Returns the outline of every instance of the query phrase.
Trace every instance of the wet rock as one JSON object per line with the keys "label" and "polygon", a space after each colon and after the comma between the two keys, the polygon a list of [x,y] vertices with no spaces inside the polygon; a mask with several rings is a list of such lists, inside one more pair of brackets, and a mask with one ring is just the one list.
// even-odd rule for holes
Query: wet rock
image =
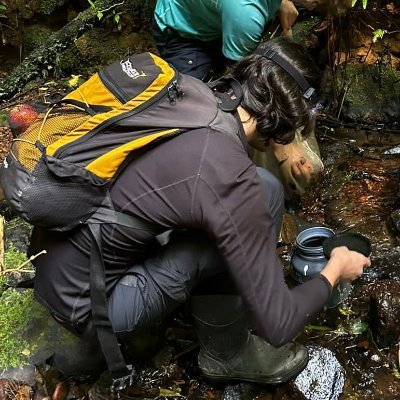
{"label": "wet rock", "polygon": [[[342,160],[341,162],[326,169],[322,180],[312,198],[306,196],[301,200],[306,213],[326,224],[337,232],[351,229],[368,237],[372,243],[383,243],[392,244],[396,241],[388,223],[391,213],[398,208],[398,195],[399,185],[398,178],[399,168],[398,157],[381,158],[378,153],[376,156],[365,156],[361,155]],[[321,220],[321,211],[325,217]],[[315,206],[321,202],[320,208]]]}
{"label": "wet rock", "polygon": [[326,348],[315,346],[309,346],[309,361],[306,367],[296,378],[292,384],[294,389],[298,394],[295,398],[299,399],[314,400],[338,400],[343,391],[345,380],[345,373],[343,368],[332,351]]}
{"label": "wet rock", "polygon": [[371,258],[371,267],[365,270],[362,279],[368,283],[372,283],[377,280],[387,279],[391,279],[400,282],[400,246],[390,247],[385,246],[381,245],[374,245]]}
{"label": "wet rock", "polygon": [[399,210],[395,210],[390,216],[390,222],[393,229],[397,235],[400,235],[400,208]]}
{"label": "wet rock", "polygon": [[385,151],[384,154],[393,155],[399,155],[400,153],[400,145],[399,145],[397,146],[396,146],[392,148]]}
{"label": "wet rock", "polygon": [[5,227],[6,247],[12,244],[14,248],[23,253],[26,253],[29,243],[32,226],[20,218],[16,218],[11,221],[7,223]]}
{"label": "wet rock", "polygon": [[395,122],[399,120],[400,116],[399,99],[400,87],[399,72],[392,68],[378,63],[371,65],[364,64],[354,65],[348,63],[339,69],[345,69],[347,73],[339,72],[338,76],[346,76],[347,82],[351,82],[342,108],[343,116],[348,119],[361,121],[390,122]]}
{"label": "wet rock", "polygon": [[[22,367],[11,368],[6,371],[0,371],[0,379],[10,380],[14,381],[23,382],[26,384],[33,386],[35,383],[35,368],[33,364]],[[1,400],[1,395],[0,398]]]}
{"label": "wet rock", "polygon": [[370,328],[378,347],[383,348],[392,346],[397,343],[400,337],[400,328],[399,324],[400,316],[400,282],[392,280],[381,280],[374,284],[374,285],[370,299]]}
{"label": "wet rock", "polygon": [[280,242],[283,244],[293,244],[300,229],[299,224],[295,219],[293,215],[287,212],[286,211],[283,215],[283,219],[282,226],[280,234]]}
{"label": "wet rock", "polygon": [[259,388],[255,385],[247,383],[240,383],[235,385],[227,385],[225,388],[221,397],[221,400],[248,400],[253,399],[258,397]]}

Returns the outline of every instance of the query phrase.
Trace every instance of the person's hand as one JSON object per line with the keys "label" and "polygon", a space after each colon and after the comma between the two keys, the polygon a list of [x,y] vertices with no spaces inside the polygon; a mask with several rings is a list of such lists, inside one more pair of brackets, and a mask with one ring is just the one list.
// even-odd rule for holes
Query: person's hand
{"label": "person's hand", "polygon": [[299,157],[301,158],[291,160],[291,170],[293,178],[297,181],[303,180],[307,186],[310,182],[314,175],[314,171],[312,166],[308,160],[304,157]]}
{"label": "person's hand", "polygon": [[323,170],[323,166],[322,162],[316,153],[313,153],[308,146],[298,142],[293,142],[287,145],[279,144],[273,141],[271,143],[272,150],[278,163],[281,175],[288,193],[295,193],[302,194],[310,185],[313,179],[317,178]]}
{"label": "person's hand", "polygon": [[333,288],[339,281],[353,281],[361,276],[365,268],[369,267],[371,263],[370,259],[362,254],[351,250],[344,246],[340,246],[333,249],[331,252],[330,258],[324,269],[321,272],[328,280],[331,284]]}
{"label": "person's hand", "polygon": [[282,34],[284,36],[288,36],[294,23],[298,17],[299,13],[292,1],[288,0],[282,0],[281,3],[279,11],[279,20],[283,31]]}

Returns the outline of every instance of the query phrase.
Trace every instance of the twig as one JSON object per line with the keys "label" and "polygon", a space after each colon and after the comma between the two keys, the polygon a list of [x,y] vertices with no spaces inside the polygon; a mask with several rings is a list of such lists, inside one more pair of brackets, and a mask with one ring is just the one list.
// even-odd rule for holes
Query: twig
{"label": "twig", "polygon": [[192,344],[180,352],[174,355],[172,359],[174,361],[175,361],[182,356],[190,352],[199,347],[199,343],[194,343]]}
{"label": "twig", "polygon": [[120,1],[122,2],[112,5],[106,9],[101,10],[99,11],[103,13],[108,11],[118,6],[123,5],[125,1]]}
{"label": "twig", "polygon": [[36,91],[39,87],[39,85],[36,86],[28,89],[14,96],[6,102],[0,105],[0,110],[2,110],[8,108],[9,108],[20,103],[20,101],[18,101],[18,99],[33,91]]}
{"label": "twig", "polygon": [[42,250],[42,251],[36,254],[37,255],[32,255],[29,259],[22,263],[19,267],[11,269],[0,271],[0,275],[13,272],[33,272],[30,270],[24,270],[23,267],[32,261],[39,256],[43,254],[46,254],[47,252],[46,250]]}
{"label": "twig", "polygon": [[351,79],[347,84],[342,97],[341,102],[338,113],[336,118],[339,119],[340,117],[340,116],[344,102],[345,98],[347,93],[350,88],[352,81]]}

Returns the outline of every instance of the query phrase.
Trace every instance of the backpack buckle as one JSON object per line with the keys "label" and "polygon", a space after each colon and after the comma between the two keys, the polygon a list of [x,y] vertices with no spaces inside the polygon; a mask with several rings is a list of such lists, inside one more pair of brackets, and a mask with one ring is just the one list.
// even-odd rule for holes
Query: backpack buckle
{"label": "backpack buckle", "polygon": [[112,381],[110,388],[111,394],[113,399],[120,399],[119,392],[120,391],[132,385],[135,373],[135,372],[134,368],[130,365],[127,366],[127,367],[129,371],[129,374],[118,378],[113,378]]}

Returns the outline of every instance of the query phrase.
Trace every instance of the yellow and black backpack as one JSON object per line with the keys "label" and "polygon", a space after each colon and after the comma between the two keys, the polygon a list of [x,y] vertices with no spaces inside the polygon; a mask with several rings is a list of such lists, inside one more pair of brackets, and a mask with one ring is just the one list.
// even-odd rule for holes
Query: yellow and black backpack
{"label": "yellow and black backpack", "polygon": [[3,164],[0,174],[1,183],[10,206],[31,224],[58,230],[65,230],[88,221],[96,212],[110,215],[110,205],[107,200],[108,190],[121,169],[138,150],[148,145],[197,127],[210,126],[218,130],[231,131],[232,120],[218,106],[218,100],[202,82],[184,75],[178,76],[177,72],[165,61],[149,52],[132,56],[126,60],[116,62],[99,71],[43,114],[25,132],[15,139],[10,153]]}
{"label": "yellow and black backpack", "polygon": [[88,224],[93,237],[90,265],[90,290],[93,318],[104,354],[114,379],[112,389],[116,391],[131,383],[132,371],[126,366],[107,314],[104,268],[101,249],[101,223],[110,223],[152,229],[146,222],[117,212],[113,208],[109,191],[118,174],[131,159],[138,156],[148,146],[192,129],[209,126],[216,130],[230,134],[236,132],[237,124],[231,112],[237,107],[240,96],[231,104],[222,101],[220,96],[201,81],[186,75],[180,75],[165,61],[149,52],[130,56],[125,60],[115,62],[101,70],[76,89],[51,106],[23,133],[14,139],[11,151],[0,170],[0,180],[6,198],[12,209],[33,225],[56,230],[69,230],[81,224]]}

